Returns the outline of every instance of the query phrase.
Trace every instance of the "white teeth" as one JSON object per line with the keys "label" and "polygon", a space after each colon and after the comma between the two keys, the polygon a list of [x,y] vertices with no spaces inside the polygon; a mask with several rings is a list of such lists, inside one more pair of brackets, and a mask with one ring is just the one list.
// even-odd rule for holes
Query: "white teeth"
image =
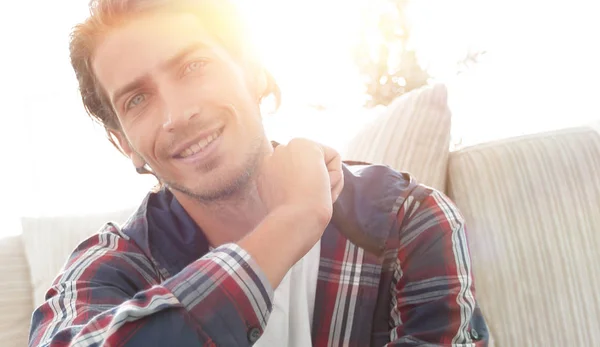
{"label": "white teeth", "polygon": [[181,153],[181,157],[186,157],[192,154],[193,154],[192,150],[188,148],[189,149],[187,149]]}
{"label": "white teeth", "polygon": [[208,140],[209,139],[204,138],[206,139],[201,140],[197,145],[199,149],[203,148],[209,143]]}
{"label": "white teeth", "polygon": [[219,136],[219,131],[217,131],[212,134],[202,139],[197,143],[192,145],[180,153],[180,157],[184,158],[194,154],[202,150]]}

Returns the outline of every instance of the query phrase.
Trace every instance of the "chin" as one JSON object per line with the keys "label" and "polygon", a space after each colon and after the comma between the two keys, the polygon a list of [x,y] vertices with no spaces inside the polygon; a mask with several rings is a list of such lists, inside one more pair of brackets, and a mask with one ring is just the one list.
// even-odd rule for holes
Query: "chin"
{"label": "chin", "polygon": [[248,189],[253,177],[254,171],[247,168],[237,168],[236,173],[231,172],[232,168],[228,168],[229,174],[222,174],[217,171],[221,170],[212,170],[212,172],[203,175],[200,183],[196,180],[192,181],[188,184],[184,184],[172,182],[167,182],[167,186],[171,189],[179,192],[193,199],[205,203],[226,200],[236,196],[242,196]]}
{"label": "chin", "polygon": [[186,172],[185,177],[180,177],[180,179],[171,182],[165,181],[170,188],[184,194],[189,197],[202,202],[211,202],[230,199],[236,196],[243,197],[248,190],[255,174],[261,161],[261,155],[264,151],[260,137],[257,136],[243,147],[246,151],[239,152],[240,144],[235,145],[239,149],[231,153],[227,154],[227,146],[223,146],[220,153],[194,169]]}

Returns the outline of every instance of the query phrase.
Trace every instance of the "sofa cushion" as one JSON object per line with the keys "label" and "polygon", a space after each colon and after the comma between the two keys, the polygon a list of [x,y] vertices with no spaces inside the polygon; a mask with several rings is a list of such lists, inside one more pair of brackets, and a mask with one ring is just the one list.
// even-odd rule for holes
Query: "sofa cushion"
{"label": "sofa cushion", "polygon": [[597,346],[600,336],[600,274],[597,267],[600,261],[600,133],[589,127],[577,128],[511,139],[467,148],[451,154],[449,162],[449,194],[459,207],[467,220],[478,297],[497,343],[502,346]]}
{"label": "sofa cushion", "polygon": [[438,84],[414,90],[395,99],[388,107],[387,111],[370,124],[350,141],[344,154],[344,159],[370,162],[376,164],[385,164],[397,170],[410,172],[420,183],[445,191],[446,176],[450,142],[451,113],[448,106],[447,97],[447,89],[444,85]]}
{"label": "sofa cushion", "polygon": [[23,245],[20,235],[8,237],[0,238],[0,272],[2,275],[2,280],[0,283],[0,316],[0,339],[2,346],[13,347],[27,346],[30,322],[33,305],[31,294],[32,289],[27,262]]}
{"label": "sofa cushion", "polygon": [[36,308],[45,301],[45,294],[75,248],[84,240],[101,229],[104,224],[111,221],[122,224],[134,210],[131,209],[109,213],[80,216],[68,216],[33,218],[22,218],[23,240],[31,275],[31,282],[33,286],[33,301]]}

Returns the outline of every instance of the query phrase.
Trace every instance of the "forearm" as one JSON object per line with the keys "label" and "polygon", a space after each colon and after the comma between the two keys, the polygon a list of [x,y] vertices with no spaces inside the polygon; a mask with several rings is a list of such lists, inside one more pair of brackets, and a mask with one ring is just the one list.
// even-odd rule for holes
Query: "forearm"
{"label": "forearm", "polygon": [[[77,307],[77,312],[72,315],[65,306],[65,310],[57,311],[53,319],[49,319],[48,310],[57,310],[63,304],[73,304],[63,296],[52,297],[49,301],[34,312],[32,328],[29,345],[34,346],[97,346],[101,345],[118,346],[164,346],[168,341],[181,346],[201,344],[207,340],[207,336],[200,334],[199,328],[192,324],[189,315],[173,295],[161,287],[155,287],[149,290],[138,293],[135,297],[98,314],[85,321],[86,314],[81,306]],[[99,305],[86,305],[86,309],[96,310]],[[35,322],[42,316],[44,317],[40,323]],[[85,291],[78,294],[86,295]]]}
{"label": "forearm", "polygon": [[[195,339],[192,344],[217,342],[221,345],[243,345],[248,343],[249,330],[262,334],[269,316],[273,291],[288,271],[319,239],[324,221],[311,210],[297,207],[281,207],[271,213],[246,237],[237,244],[223,245],[189,265],[177,274],[160,284],[148,259],[130,242],[111,232],[92,238],[73,254],[64,273],[49,293],[48,301],[34,312],[30,345],[65,346],[75,344],[84,346],[107,343],[118,345],[126,342],[145,346],[160,345],[161,339],[144,337],[159,334],[170,341],[181,341],[183,346]],[[173,335],[173,330],[181,333]]]}
{"label": "forearm", "polygon": [[[106,245],[115,245],[114,248],[123,248],[124,240],[111,234],[103,246],[95,245],[83,251],[65,272],[49,292],[48,300],[34,313],[30,338],[30,346],[87,346],[108,344],[113,345],[153,346],[170,345],[197,345],[215,343],[219,345],[248,345],[248,331],[256,328],[260,334],[264,329],[271,305],[272,289],[256,264],[244,250],[234,244],[224,245],[191,264],[179,273],[162,283],[151,286],[152,282],[140,283],[138,279],[152,277],[149,273],[141,274],[129,265],[142,259],[139,253],[124,252],[109,254],[84,268],[79,267]],[[136,293],[128,288],[147,288]]]}
{"label": "forearm", "polygon": [[305,255],[319,239],[328,221],[321,219],[309,210],[291,206],[289,207],[282,207],[272,212],[259,224],[255,230],[239,242],[240,246],[251,255],[267,278],[272,288],[276,288],[291,267]]}

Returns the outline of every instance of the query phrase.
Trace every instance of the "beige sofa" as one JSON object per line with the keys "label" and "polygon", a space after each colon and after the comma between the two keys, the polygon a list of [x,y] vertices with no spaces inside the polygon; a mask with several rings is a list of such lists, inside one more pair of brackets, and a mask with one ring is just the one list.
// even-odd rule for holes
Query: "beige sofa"
{"label": "beige sofa", "polygon": [[[448,106],[446,88],[441,84],[412,92],[396,100],[385,113],[373,122],[352,141],[344,153],[345,158],[386,164],[397,169],[410,172],[420,181],[445,192],[456,202],[467,220],[478,297],[489,324],[496,346],[600,346],[600,251],[600,173],[600,132],[592,127],[582,127],[488,143],[449,152],[451,115]],[[3,277],[0,287],[0,340],[3,346],[22,346],[26,344],[30,316],[34,307],[42,301],[44,292],[70,252],[80,240],[92,233],[106,220],[121,222],[126,219],[131,210],[92,216],[45,219],[23,219],[23,235],[0,240],[0,267]]]}

